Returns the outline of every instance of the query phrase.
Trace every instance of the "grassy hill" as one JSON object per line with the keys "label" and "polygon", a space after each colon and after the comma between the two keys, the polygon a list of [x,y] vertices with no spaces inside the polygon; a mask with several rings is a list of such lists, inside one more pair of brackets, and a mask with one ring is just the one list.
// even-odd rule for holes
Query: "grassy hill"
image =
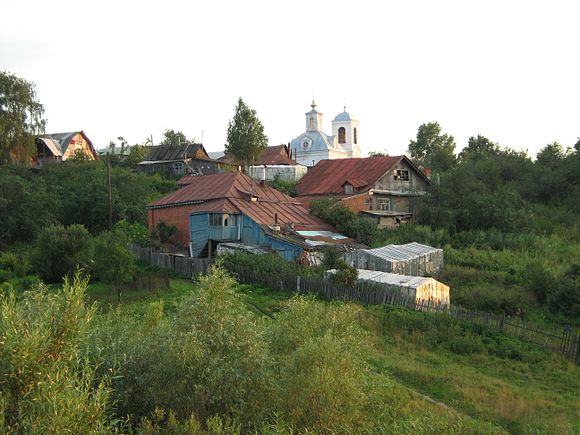
{"label": "grassy hill", "polygon": [[[568,360],[530,344],[450,318],[385,307],[364,308],[356,305],[304,299],[247,285],[237,286],[231,281],[232,291],[231,308],[244,320],[237,318],[237,329],[246,322],[254,326],[259,325],[259,342],[248,346],[260,346],[260,358],[275,362],[276,369],[264,369],[276,387],[260,394],[270,395],[269,415],[257,416],[257,410],[249,412],[244,405],[234,414],[230,408],[219,415],[228,417],[243,430],[252,427],[275,433],[310,430],[321,432],[364,429],[371,432],[422,433],[580,433],[580,370]],[[184,307],[199,299],[199,291],[207,292],[219,279],[215,274],[196,286],[187,280],[172,279],[170,290],[124,295],[128,298],[121,311],[113,310],[118,320],[125,319],[135,326],[154,323],[163,330],[178,321]],[[105,288],[89,287],[88,297],[111,303]],[[167,429],[168,418],[148,421],[151,428],[162,431]],[[181,404],[174,409],[178,421],[186,420],[190,409]],[[170,393],[157,404],[167,410],[176,405]],[[148,369],[152,377],[161,356],[156,351]],[[232,357],[228,346],[219,357],[226,360]],[[208,416],[196,411],[196,418],[203,423]],[[334,405],[336,395],[345,396],[340,406]],[[136,414],[134,408],[119,406],[123,410]],[[141,408],[142,417],[150,415]],[[150,403],[149,412],[156,408]]]}

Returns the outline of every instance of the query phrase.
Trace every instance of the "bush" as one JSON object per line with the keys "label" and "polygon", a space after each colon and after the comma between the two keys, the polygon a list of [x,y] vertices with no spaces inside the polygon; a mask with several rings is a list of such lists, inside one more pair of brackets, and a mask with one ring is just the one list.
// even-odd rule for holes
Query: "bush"
{"label": "bush", "polygon": [[109,418],[109,388],[106,380],[99,381],[95,376],[93,368],[83,359],[82,352],[87,331],[95,312],[94,308],[85,307],[83,300],[87,282],[77,277],[72,281],[65,280],[64,287],[55,294],[42,285],[31,292],[26,292],[22,300],[18,302],[13,292],[0,296],[0,334],[2,341],[0,348],[0,426],[5,433],[65,433],[72,429],[79,433],[100,433],[113,431],[114,421]]}
{"label": "bush", "polygon": [[33,254],[32,261],[35,270],[44,281],[51,282],[57,282],[70,275],[78,268],[85,268],[90,265],[91,251],[91,238],[88,231],[81,225],[75,224],[65,228],[61,225],[56,225],[45,227],[41,232],[35,245],[35,250]]}
{"label": "bush", "polygon": [[133,275],[135,271],[135,263],[133,255],[128,249],[129,238],[119,231],[105,231],[95,238],[93,242],[93,262],[91,268],[94,277],[105,283],[116,284],[127,283],[133,281]]}

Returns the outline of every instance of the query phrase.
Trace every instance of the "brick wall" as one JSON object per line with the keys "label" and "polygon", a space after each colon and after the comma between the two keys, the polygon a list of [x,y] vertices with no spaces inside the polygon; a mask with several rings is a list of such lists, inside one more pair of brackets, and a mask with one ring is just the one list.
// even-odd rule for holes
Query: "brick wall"
{"label": "brick wall", "polygon": [[173,207],[157,209],[148,209],[148,227],[150,232],[162,221],[169,225],[175,226],[177,230],[172,237],[172,240],[183,248],[188,248],[190,239],[189,230],[189,221],[190,207],[186,206],[180,206],[176,207]]}

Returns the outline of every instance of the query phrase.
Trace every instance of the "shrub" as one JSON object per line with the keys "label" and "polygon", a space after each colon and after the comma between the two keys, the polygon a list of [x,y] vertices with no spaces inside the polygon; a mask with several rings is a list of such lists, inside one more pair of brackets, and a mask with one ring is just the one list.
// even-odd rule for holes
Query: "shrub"
{"label": "shrub", "polygon": [[59,281],[64,277],[69,276],[78,268],[84,268],[89,265],[91,252],[90,253],[91,238],[88,231],[81,225],[75,224],[65,228],[61,225],[56,225],[45,227],[41,232],[35,245],[35,250],[33,254],[32,260],[35,270],[44,281],[51,282],[55,282]]}
{"label": "shrub", "polygon": [[93,262],[91,268],[94,277],[105,283],[117,284],[132,282],[135,269],[134,258],[132,254],[127,247],[129,240],[124,234],[118,231],[105,231],[95,238],[93,242]]}
{"label": "shrub", "polygon": [[100,433],[113,431],[114,421],[109,419],[109,388],[105,379],[100,381],[95,377],[94,370],[85,360],[82,355],[86,334],[95,310],[84,306],[83,299],[87,281],[79,279],[78,274],[73,281],[65,280],[64,286],[55,294],[42,285],[31,292],[25,292],[22,300],[18,301],[12,292],[0,296],[0,334],[2,338],[0,349],[1,380],[0,385],[0,425],[4,432],[33,433],[63,433],[72,430],[79,433]]}

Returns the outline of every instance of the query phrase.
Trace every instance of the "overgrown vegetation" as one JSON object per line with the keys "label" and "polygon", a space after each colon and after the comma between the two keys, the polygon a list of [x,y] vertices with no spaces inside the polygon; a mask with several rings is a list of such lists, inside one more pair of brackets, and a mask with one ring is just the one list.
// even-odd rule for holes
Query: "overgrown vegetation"
{"label": "overgrown vegetation", "polygon": [[[0,236],[0,248],[4,249],[17,243],[29,243],[35,240],[43,228],[55,224],[66,226],[77,224],[83,225],[91,234],[95,235],[108,228],[109,214],[106,169],[102,161],[88,161],[84,162],[65,162],[61,164],[48,166],[39,171],[13,166],[0,166],[0,225],[2,229]],[[147,225],[146,204],[175,189],[175,182],[156,176],[137,174],[127,168],[113,167],[111,171],[112,185],[112,219],[113,223],[123,220],[130,224],[138,223]]]}
{"label": "overgrown vegetation", "polygon": [[578,276],[580,261],[580,151],[578,143],[575,150],[565,150],[557,143],[546,146],[534,162],[524,153],[501,149],[484,137],[470,138],[469,146],[462,151],[457,162],[440,166],[429,194],[419,204],[419,224],[402,226],[392,230],[378,230],[371,221],[361,218],[332,200],[311,201],[311,212],[333,225],[340,231],[372,247],[413,242],[444,248],[446,265],[442,280],[452,286],[452,302],[474,309],[498,312],[524,317],[577,325],[580,318],[580,284]]}
{"label": "overgrown vegetation", "polygon": [[[86,282],[77,277],[55,293],[41,286],[17,299],[13,293],[4,296],[0,304],[0,363],[3,367],[0,385],[3,429],[14,432],[56,432],[74,427],[84,433],[120,432],[129,433],[335,433],[339,432],[402,433],[528,433],[533,432],[572,433],[578,429],[574,393],[580,385],[579,371],[571,364],[533,346],[448,317],[377,307],[370,310],[353,304],[323,302],[304,297],[276,298],[278,309],[266,317],[249,309],[234,280],[218,266],[188,289],[182,287],[174,309],[169,312],[163,299],[143,303],[137,311],[123,306],[98,315],[83,303]],[[452,405],[455,409],[445,408],[422,397],[419,392]],[[499,393],[504,403],[490,400],[493,393]],[[530,380],[542,388],[531,393]],[[445,364],[445,371],[432,365]],[[509,405],[513,415],[502,410]],[[442,383],[452,380],[454,388]]]}

